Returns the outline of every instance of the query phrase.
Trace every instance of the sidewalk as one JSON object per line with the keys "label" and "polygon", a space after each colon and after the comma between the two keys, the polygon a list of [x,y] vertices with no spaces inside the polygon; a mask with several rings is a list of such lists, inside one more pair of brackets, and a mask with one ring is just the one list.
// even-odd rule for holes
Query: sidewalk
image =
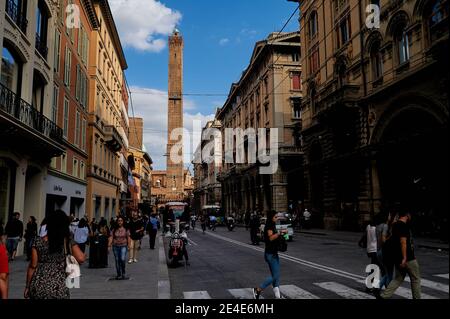
{"label": "sidewalk", "polygon": [[[126,270],[129,280],[113,280],[116,274],[114,256],[111,251],[109,255],[108,268],[100,269],[88,269],[88,259],[81,267],[80,289],[71,289],[71,299],[156,299],[161,298],[166,299],[170,298],[170,284],[161,233],[158,233],[155,248],[155,250],[150,250],[149,247],[148,235],[142,239],[142,245],[141,249],[138,253],[138,263],[126,264]],[[17,257],[14,262],[10,263],[9,296],[10,299],[23,299],[23,293],[25,285],[28,262],[25,261],[25,256]],[[86,252],[90,249],[87,245]]]}
{"label": "sidewalk", "polygon": [[[314,236],[318,236],[325,237],[329,239],[339,240],[344,241],[352,242],[357,244],[362,235],[362,232],[338,231],[319,229],[305,229],[301,230],[295,229],[295,233]],[[415,237],[414,240],[416,247],[421,248],[425,248],[438,250],[449,251],[449,243],[446,243],[438,239],[431,238]]]}
{"label": "sidewalk", "polygon": [[[294,231],[296,233],[302,234],[310,236],[325,237],[328,239],[337,240],[356,243],[357,244],[362,235],[362,232],[338,231],[310,228],[312,229],[300,229],[300,230],[296,228]],[[449,251],[449,243],[435,238],[415,237],[414,240],[416,247],[421,248],[433,249],[436,250]],[[238,227],[246,227],[241,223],[235,225]]]}

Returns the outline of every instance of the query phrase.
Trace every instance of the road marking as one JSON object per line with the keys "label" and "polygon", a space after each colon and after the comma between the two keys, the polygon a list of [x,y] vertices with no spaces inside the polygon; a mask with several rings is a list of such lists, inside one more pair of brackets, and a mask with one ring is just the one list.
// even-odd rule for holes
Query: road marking
{"label": "road marking", "polygon": [[281,284],[280,289],[281,294],[289,298],[290,299],[320,299],[320,298],[313,294],[309,293],[309,292],[298,287],[294,285],[282,285]]}
{"label": "road marking", "polygon": [[[421,286],[437,290],[444,292],[448,294],[449,292],[449,285],[446,285],[441,283],[435,282],[425,279],[421,279]],[[406,276],[405,281],[410,282],[410,278]]]}
{"label": "road marking", "polygon": [[375,299],[375,297],[346,286],[335,282],[324,282],[322,283],[314,283],[314,285],[316,285],[320,287],[329,291],[331,291],[344,298],[349,299]]}
{"label": "road marking", "polygon": [[[413,299],[412,293],[410,288],[398,287],[394,294],[402,297],[408,299]],[[427,294],[421,293],[421,299],[438,299],[438,298]]]}
{"label": "road marking", "polygon": [[[360,281],[366,277],[350,273],[334,268],[323,265],[318,264],[295,257],[283,253],[279,253],[280,258],[282,258],[296,263],[326,272],[340,276],[345,278]],[[231,239],[216,234],[206,233],[209,235],[216,238],[238,245],[246,248],[256,250],[254,251],[264,252],[263,248],[251,246],[247,244]]]}
{"label": "road marking", "polygon": [[[253,288],[242,288],[238,289],[228,289],[229,293],[235,297],[237,299],[254,299],[253,292]],[[264,299],[261,295],[260,299]]]}
{"label": "road marking", "polygon": [[448,273],[446,274],[442,274],[434,275],[434,276],[446,279],[449,279],[449,274]]}
{"label": "road marking", "polygon": [[192,291],[190,292],[183,292],[184,298],[185,299],[211,299],[211,297],[207,291]]}
{"label": "road marking", "polygon": [[194,242],[194,241],[188,238],[188,240],[187,238],[188,242],[196,246],[198,246],[198,244]]}

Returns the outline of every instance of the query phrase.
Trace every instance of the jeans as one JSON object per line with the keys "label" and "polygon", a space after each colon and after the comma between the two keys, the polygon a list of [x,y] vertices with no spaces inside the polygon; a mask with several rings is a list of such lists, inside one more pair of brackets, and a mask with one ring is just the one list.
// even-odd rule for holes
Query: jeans
{"label": "jeans", "polygon": [[125,269],[127,254],[127,246],[113,246],[113,254],[114,252],[116,266],[117,276],[125,276]]}
{"label": "jeans", "polygon": [[421,297],[420,269],[417,260],[412,260],[407,262],[405,268],[400,268],[399,265],[395,265],[396,274],[395,278],[389,285],[381,294],[381,297],[385,299],[391,297],[397,289],[403,282],[405,278],[406,274],[408,274],[410,278],[412,291],[413,299],[420,299]]}
{"label": "jeans", "polygon": [[275,287],[279,287],[280,281],[280,267],[279,258],[278,254],[265,253],[265,261],[268,263],[271,274],[271,276],[266,279],[260,287],[262,290],[266,288],[271,285],[275,288]]}
{"label": "jeans", "polygon": [[151,229],[149,233],[149,240],[150,248],[153,249],[155,248],[155,242],[157,233],[157,229]]}
{"label": "jeans", "polygon": [[394,269],[394,264],[383,257],[382,251],[380,248],[377,253],[378,260],[381,264],[380,268],[382,272],[382,277],[380,280],[379,288],[381,289],[383,286],[387,288],[390,283],[393,279]]}

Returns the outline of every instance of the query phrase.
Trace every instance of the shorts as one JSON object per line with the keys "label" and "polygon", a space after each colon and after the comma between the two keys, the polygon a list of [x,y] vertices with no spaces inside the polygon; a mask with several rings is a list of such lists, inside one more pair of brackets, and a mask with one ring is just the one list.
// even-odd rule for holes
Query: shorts
{"label": "shorts", "polygon": [[4,244],[0,244],[0,273],[9,273],[8,260],[8,258],[5,245]]}
{"label": "shorts", "polygon": [[6,246],[7,244],[7,250],[11,253],[17,250],[18,245],[19,241],[19,239],[9,238],[7,240]]}

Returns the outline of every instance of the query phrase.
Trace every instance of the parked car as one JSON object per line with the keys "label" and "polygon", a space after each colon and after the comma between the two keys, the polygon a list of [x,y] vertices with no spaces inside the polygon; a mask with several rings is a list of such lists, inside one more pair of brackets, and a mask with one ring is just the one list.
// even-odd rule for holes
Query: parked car
{"label": "parked car", "polygon": [[[278,213],[278,221],[277,219],[276,227],[277,231],[279,231],[283,229],[287,229],[289,237],[289,241],[292,241],[294,236],[294,232],[292,222],[293,224],[292,216],[289,215],[291,214],[283,213]],[[264,242],[264,230],[267,218],[265,217],[264,217],[260,219],[261,226],[260,224],[260,240]]]}

